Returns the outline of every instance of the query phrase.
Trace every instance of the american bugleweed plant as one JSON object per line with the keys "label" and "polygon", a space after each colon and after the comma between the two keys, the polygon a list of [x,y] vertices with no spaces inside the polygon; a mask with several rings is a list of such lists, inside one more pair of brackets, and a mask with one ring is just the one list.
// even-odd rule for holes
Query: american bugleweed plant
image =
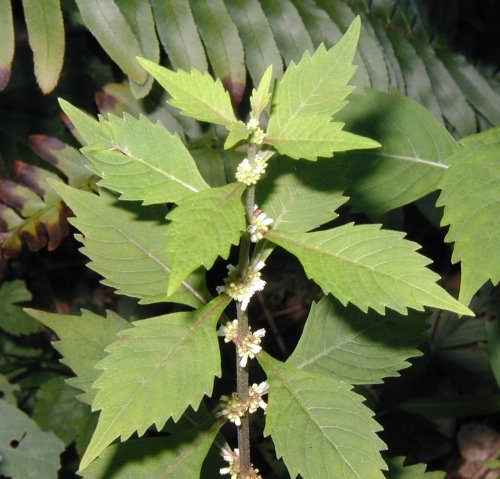
{"label": "american bugleweed plant", "polygon": [[[346,342],[345,350],[334,343],[363,323],[385,325],[381,333],[390,336],[390,328],[405,320],[413,335],[423,333],[407,310],[432,307],[470,316],[471,311],[436,284],[438,276],[426,267],[430,261],[416,252],[418,245],[403,238],[404,234],[372,224],[360,225],[349,223],[327,229],[319,228],[337,217],[334,211],[347,201],[339,180],[343,163],[331,158],[334,153],[379,148],[378,142],[343,130],[344,123],[331,120],[347,103],[360,24],[356,18],[342,39],[329,51],[321,45],[313,55],[306,53],[298,64],[291,64],[281,80],[275,80],[270,67],[252,94],[248,121],[238,121],[223,85],[206,73],[173,71],[141,58],[140,63],[171,95],[169,102],[190,118],[224,127],[228,133],[224,147],[240,155],[231,183],[211,188],[202,176],[184,143],[160,124],[128,116],[93,119],[66,102],[60,102],[86,145],[82,150],[99,179],[99,195],[81,191],[58,182],[51,183],[74,213],[73,220],[91,267],[103,275],[107,284],[145,304],[169,302],[187,305],[193,309],[137,321],[132,325],[112,312],[106,319],[85,310],[80,318],[33,311],[29,313],[56,332],[61,340],[56,346],[77,376],[69,382],[85,392],[80,398],[101,415],[79,467],[84,478],[98,478],[117,461],[124,477],[196,478],[213,443],[226,462],[219,472],[233,479],[261,478],[259,470],[251,464],[250,417],[265,410],[265,436],[270,436],[291,477],[301,475],[304,479],[351,478],[378,479],[386,467],[379,451],[384,449],[372,411],[363,404],[363,397],[352,391],[353,385],[377,383],[406,366],[406,357],[387,353],[361,338]],[[297,257],[307,274],[326,294],[312,309],[298,346],[286,362],[277,361],[262,349],[269,331],[253,327],[247,313],[253,296],[267,286],[262,274],[270,254],[279,246]],[[223,394],[215,411],[203,407],[203,397],[212,395],[214,379],[222,374],[220,348],[230,347],[233,342],[236,358],[236,390]],[[212,298],[205,284],[205,274],[219,257],[227,259],[233,246],[238,247],[238,263],[227,265],[227,276]],[[237,444],[227,445],[219,430],[228,420],[237,430]],[[348,333],[348,325],[333,327],[332,317],[340,316],[348,303],[354,329]],[[267,381],[254,382],[250,375],[258,361]],[[153,425],[172,434],[141,438]],[[293,175],[309,186],[294,194]],[[227,316],[226,308],[235,301],[236,318]],[[117,438],[126,443],[111,445]],[[136,432],[140,438],[128,440]]]}

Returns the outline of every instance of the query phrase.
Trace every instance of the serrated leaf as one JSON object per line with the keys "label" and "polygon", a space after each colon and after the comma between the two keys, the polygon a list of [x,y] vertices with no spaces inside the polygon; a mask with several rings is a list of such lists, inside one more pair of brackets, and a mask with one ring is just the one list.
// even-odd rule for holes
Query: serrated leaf
{"label": "serrated leaf", "polygon": [[47,0],[42,2],[35,0],[23,0],[24,16],[25,18],[30,46],[33,52],[35,72],[37,82],[44,94],[50,93],[55,87],[58,81],[62,67],[65,48],[65,43],[64,26],[60,3],[60,0]]}
{"label": "serrated leaf", "polygon": [[223,84],[230,94],[234,105],[239,105],[245,91],[246,79],[246,70],[244,60],[244,49],[236,26],[230,16],[223,0],[191,0],[192,11],[214,73],[216,77],[220,78]]}
{"label": "serrated leaf", "polygon": [[245,62],[254,85],[257,85],[263,76],[267,68],[272,66],[274,74],[274,78],[281,78],[283,73],[283,62],[272,31],[267,18],[258,0],[234,0],[225,3],[229,12],[238,29],[245,51]]}
{"label": "serrated leaf", "polygon": [[160,84],[173,98],[169,100],[170,104],[180,109],[183,114],[201,121],[227,126],[237,121],[232,108],[230,97],[219,79],[214,80],[208,73],[202,73],[197,70],[193,70],[189,73],[181,70],[175,72],[160,66],[148,60],[140,58],[139,62]]}
{"label": "serrated leaf", "polygon": [[12,9],[10,0],[0,0],[0,16],[3,20],[2,27],[0,31],[0,91],[4,90],[9,81],[11,73],[11,66],[14,55],[15,47],[14,27],[13,20]]}
{"label": "serrated leaf", "polygon": [[[103,283],[117,289],[117,293],[139,298],[144,304],[166,301],[167,284],[170,274],[170,254],[167,247],[166,225],[160,223],[164,214],[162,208],[142,207],[136,203],[119,202],[112,196],[103,192],[101,196],[83,192],[63,185],[57,185],[56,189],[77,217],[70,220],[84,235],[78,238],[84,245],[82,252],[91,259],[89,267],[105,277]],[[195,274],[182,283],[182,288],[168,300],[196,307],[206,302],[208,297],[203,276]]]}
{"label": "serrated leaf", "polygon": [[424,267],[431,261],[415,252],[420,246],[415,243],[403,239],[404,233],[380,229],[380,225],[355,225],[351,223],[330,230],[306,233],[271,230],[265,235],[267,239],[294,254],[301,262],[307,275],[311,278],[327,293],[332,293],[345,306],[349,301],[363,311],[370,307],[382,315],[389,308],[406,315],[408,307],[421,311],[424,306],[430,306],[468,315],[474,315],[469,309],[457,301],[435,283],[440,276]]}
{"label": "serrated leaf", "polygon": [[84,469],[118,436],[123,441],[136,431],[140,437],[154,423],[159,431],[170,417],[177,421],[188,406],[197,407],[204,395],[212,392],[214,376],[221,376],[219,347],[215,327],[217,321],[230,301],[228,296],[219,296],[198,311],[175,313],[135,322],[134,327],[121,332],[118,340],[105,350],[110,354],[96,366],[104,371],[94,384],[98,391],[92,406],[94,410],[101,410],[98,425],[80,464],[80,470]]}
{"label": "serrated leaf", "polygon": [[76,3],[86,26],[97,40],[101,46],[116,64],[134,81],[139,84],[143,84],[147,78],[146,74],[136,61],[136,57],[143,56],[139,41],[132,31],[132,29],[116,4],[113,0],[76,0]]}
{"label": "serrated leaf", "polygon": [[347,185],[336,162],[322,159],[313,164],[305,161],[291,162],[285,158],[279,157],[272,159],[264,176],[256,186],[256,199],[258,205],[273,221],[271,228],[279,230],[296,231],[308,231],[318,227],[325,223],[338,217],[335,211],[349,199],[342,194]]}
{"label": "serrated leaf", "polygon": [[491,280],[494,285],[500,281],[500,262],[491,259],[497,257],[500,246],[500,226],[498,220],[498,212],[500,208],[500,160],[500,142],[483,145],[473,143],[462,148],[449,158],[450,167],[440,183],[441,192],[437,205],[445,207],[441,225],[451,225],[446,238],[446,242],[454,242],[452,262],[461,262],[461,284],[459,298],[465,304],[469,304],[472,297],[486,281]]}
{"label": "serrated leaf", "polygon": [[205,181],[212,187],[223,186],[228,183],[224,167],[224,151],[219,149],[209,148],[200,148],[192,151],[197,167]]}
{"label": "serrated leaf", "polygon": [[224,148],[227,149],[231,148],[239,142],[245,140],[250,136],[251,132],[247,127],[246,124],[240,121],[235,122],[237,123],[233,123],[227,127],[229,133],[226,139],[224,144]]}
{"label": "serrated leaf", "polygon": [[24,335],[36,332],[38,328],[37,323],[25,313],[19,303],[30,301],[32,297],[31,293],[28,291],[23,281],[19,280],[3,283],[0,287],[0,328],[14,335]]}
{"label": "serrated leaf", "polygon": [[105,449],[99,458],[83,471],[82,475],[84,479],[102,479],[108,475],[112,475],[113,479],[169,479],[198,478],[205,458],[220,428],[220,422],[213,424],[208,424],[167,437],[155,438],[143,438],[128,441],[122,444],[110,446]]}
{"label": "serrated leaf", "polygon": [[438,471],[426,472],[426,464],[416,464],[408,466],[404,466],[405,458],[400,456],[398,457],[389,458],[387,462],[390,469],[385,473],[386,479],[442,479],[446,476],[446,472]]}
{"label": "serrated leaf", "polygon": [[338,43],[328,50],[321,44],[312,56],[306,51],[299,63],[289,65],[282,79],[278,84],[273,99],[273,108],[269,124],[268,135],[273,136],[280,135],[287,122],[296,118],[311,115],[326,117],[327,122],[331,119],[332,115],[346,105],[345,99],[353,88],[346,85],[356,70],[352,63],[359,35],[360,23],[358,18]]}
{"label": "serrated leaf", "polygon": [[61,108],[68,117],[74,128],[76,128],[78,136],[79,136],[84,144],[98,144],[101,146],[112,146],[109,137],[109,132],[105,131],[105,126],[94,119],[93,117],[79,109],[63,99],[59,99],[59,104]]}
{"label": "serrated leaf", "polygon": [[191,195],[179,202],[178,207],[168,214],[167,219],[171,221],[167,230],[169,248],[171,252],[171,272],[168,284],[167,295],[173,294],[187,276],[200,266],[210,269],[218,256],[226,259],[229,254],[231,245],[237,245],[240,239],[241,232],[245,230],[246,225],[245,212],[241,197],[244,190],[244,185],[240,183],[232,183],[222,187],[214,188]]}
{"label": "serrated leaf", "polygon": [[331,157],[334,152],[338,152],[356,149],[367,149],[380,147],[379,143],[371,139],[353,134],[342,130],[344,124],[339,122],[325,122],[321,115],[315,116],[309,115],[304,117],[299,116],[289,119],[277,134],[268,130],[268,136],[264,139],[265,143],[273,145],[281,154],[296,159],[305,159],[314,161],[319,157]]}
{"label": "serrated leaf", "polygon": [[423,354],[417,348],[424,340],[423,332],[429,327],[424,323],[422,315],[414,313],[405,318],[390,311],[383,317],[371,311],[365,315],[352,306],[346,308],[342,306],[331,296],[326,296],[317,303],[313,303],[305,327],[298,344],[292,355],[288,358],[287,363],[300,369],[304,369],[315,374],[324,374],[350,384],[372,384],[381,383],[384,378],[399,375],[397,371],[410,366],[408,359]]}
{"label": "serrated leaf", "polygon": [[120,199],[142,201],[144,205],[176,202],[190,194],[209,188],[198,171],[191,155],[178,136],[170,134],[162,124],[153,123],[144,116],[136,119],[126,113],[123,118],[108,115],[108,121],[102,120],[110,134],[110,140],[113,146],[109,149],[104,149],[99,146],[84,147],[82,151],[92,163],[92,169],[101,179],[98,184],[121,194]]}
{"label": "serrated leaf", "polygon": [[27,313],[41,323],[55,332],[60,339],[52,344],[62,357],[59,361],[70,368],[76,376],[67,380],[68,384],[83,391],[77,398],[90,405],[95,397],[96,392],[91,386],[101,373],[94,367],[105,355],[104,349],[116,339],[117,332],[130,327],[130,323],[114,313],[108,312],[107,318],[83,309],[81,316],[59,314],[30,309],[26,309]]}
{"label": "serrated leaf", "polygon": [[35,404],[33,412],[33,418],[42,430],[51,431],[64,442],[66,446],[79,439],[87,433],[87,424],[92,420],[90,406],[78,401],[75,397],[76,389],[67,385],[62,377],[55,377],[42,385],[35,394]]}
{"label": "serrated leaf", "polygon": [[435,190],[439,181],[447,168],[447,158],[457,149],[458,145],[442,125],[426,110],[420,105],[396,92],[387,93],[365,90],[364,95],[351,95],[349,105],[339,114],[339,119],[346,122],[347,128],[358,134],[371,137],[382,145],[380,149],[372,151],[347,153],[338,159],[346,170],[345,174],[352,182],[346,192],[356,211],[363,211],[371,216],[376,217],[390,210],[414,201]]}
{"label": "serrated leaf", "polygon": [[152,5],[155,17],[157,31],[164,48],[168,55],[170,61],[174,67],[185,71],[189,71],[193,68],[205,72],[208,68],[205,52],[194,21],[190,5],[188,1],[165,0],[152,0]]}
{"label": "serrated leaf", "polygon": [[351,391],[351,386],[335,379],[297,369],[273,359],[265,353],[261,353],[258,357],[260,364],[266,372],[269,385],[269,397],[266,412],[265,434],[272,437],[278,457],[283,458],[291,477],[295,477],[299,474],[305,479],[330,479],[342,477],[344,479],[378,479],[383,478],[381,470],[386,468],[379,451],[385,446],[375,433],[382,428],[373,419],[373,413],[362,404],[363,398]]}
{"label": "serrated leaf", "polygon": [[25,413],[3,400],[0,400],[0,422],[2,426],[0,430],[0,457],[2,457],[1,468],[2,475],[14,479],[24,479],[28,478],[39,479],[54,479],[58,477],[57,472],[60,467],[59,455],[64,451],[64,444],[50,432],[43,432],[38,427]]}

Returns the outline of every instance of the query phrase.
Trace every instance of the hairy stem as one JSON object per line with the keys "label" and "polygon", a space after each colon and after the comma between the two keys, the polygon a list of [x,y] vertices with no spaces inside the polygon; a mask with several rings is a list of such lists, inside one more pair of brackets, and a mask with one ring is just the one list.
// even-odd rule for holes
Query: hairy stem
{"label": "hairy stem", "polygon": [[[239,454],[240,476],[243,477],[249,472],[251,463],[250,454],[250,437],[249,418],[247,413],[241,420],[241,424],[238,428],[238,444]],[[248,368],[248,364],[243,369],[240,365],[240,358],[236,354],[237,388],[237,393],[240,400],[244,403],[248,401],[249,376]],[[241,240],[239,256],[239,270],[243,277],[246,273],[249,265],[250,255],[250,240],[247,235],[244,235]],[[241,310],[241,303],[237,303],[238,339],[243,340],[248,333],[248,328],[249,324],[247,311]],[[255,187],[251,186],[246,189],[244,199],[247,222],[248,224],[251,219],[255,202]],[[253,162],[256,154],[256,149],[255,145],[249,145],[248,158],[250,162]]]}

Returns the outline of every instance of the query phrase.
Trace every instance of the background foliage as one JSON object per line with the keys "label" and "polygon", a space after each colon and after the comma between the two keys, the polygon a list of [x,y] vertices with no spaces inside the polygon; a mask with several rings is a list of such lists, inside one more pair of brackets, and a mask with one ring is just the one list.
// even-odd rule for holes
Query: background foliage
{"label": "background foliage", "polygon": [[[60,463],[59,477],[72,477],[96,421],[87,407],[93,376],[86,383],[64,382],[71,372],[60,364],[48,343],[56,337],[23,312],[21,305],[61,312],[71,316],[84,306],[100,313],[107,307],[129,320],[148,316],[148,310],[129,299],[113,299],[92,273],[84,272],[84,261],[68,234],[67,210],[47,181],[62,174],[68,184],[81,190],[81,208],[91,205],[95,180],[92,170],[107,164],[104,157],[90,167],[77,146],[93,143],[98,130],[92,120],[80,114],[76,141],[60,118],[57,95],[102,116],[101,123],[111,124],[115,135],[127,135],[127,118],[116,120],[107,114],[148,115],[141,120],[154,136],[152,121],[158,120],[187,143],[204,177],[193,180],[197,187],[226,185],[240,156],[223,150],[219,131],[181,116],[164,104],[162,94],[135,60],[136,55],[188,70],[192,67],[213,72],[227,88],[241,114],[248,110],[248,90],[272,63],[274,76],[280,79],[285,67],[322,43],[328,47],[337,42],[356,14],[361,14],[363,29],[355,62],[357,92],[343,118],[355,133],[370,136],[385,146],[381,155],[339,158],[352,164],[346,177],[338,178],[338,197],[307,186],[321,184],[308,164],[297,166],[304,181],[299,184],[284,162],[274,161],[270,173],[289,194],[286,207],[279,211],[282,195],[261,197],[261,202],[283,225],[303,224],[306,232],[335,217],[318,217],[294,207],[297,198],[310,197],[310,204],[330,200],[332,211],[351,197],[344,207],[348,219],[377,220],[394,229],[401,229],[420,243],[451,290],[458,276],[439,226],[442,210],[433,207],[436,187],[445,189],[438,167],[422,164],[410,170],[393,155],[412,155],[414,142],[421,143],[419,124],[435,123],[428,151],[418,153],[436,163],[448,163],[457,179],[473,171],[475,181],[485,186],[479,191],[449,190],[441,195],[438,204],[448,206],[442,224],[453,223],[446,240],[455,242],[458,228],[470,231],[469,241],[484,245],[499,203],[482,204],[485,193],[494,198],[497,184],[488,182],[498,169],[498,133],[463,138],[500,123],[500,99],[498,73],[498,5],[494,2],[437,2],[380,0],[339,2],[284,0],[193,1],[189,2],[116,0],[45,2],[0,0],[0,16],[7,26],[0,31],[0,202],[0,380],[2,425],[11,420],[0,441],[0,471],[8,477],[55,477]],[[472,300],[476,318],[460,318],[444,312],[429,318],[429,333],[423,338],[421,320],[401,335],[388,316],[369,315],[371,339],[384,344],[385,354],[375,362],[348,368],[358,385],[376,384],[408,364],[406,359],[423,353],[402,375],[379,386],[357,386],[384,428],[382,436],[392,454],[455,472],[467,460],[456,434],[468,423],[482,422],[498,429],[499,394],[498,389],[498,290],[486,284]],[[292,259],[282,255],[285,271],[270,267],[270,290],[253,312],[261,324],[279,323],[280,331],[268,346],[275,356],[286,359],[300,336],[308,308],[316,293]],[[360,352],[360,326],[340,304],[315,303],[306,328],[321,328],[317,311],[324,308],[340,322],[334,356],[327,349],[293,381],[315,381],[316,373],[324,369],[345,378],[345,364],[335,364],[341,351],[348,360]],[[500,275],[493,250],[455,246],[452,258],[469,271],[470,287],[461,290],[461,300],[467,302],[488,278],[497,283]],[[104,354],[82,332],[83,325],[74,323],[75,332],[58,330],[53,316],[37,319],[57,333],[63,362],[75,371],[82,358],[71,358],[72,342],[84,343],[88,354],[81,378]],[[129,322],[109,311],[107,321],[87,310],[83,318],[103,324],[102,348]],[[259,464],[266,477],[288,477],[265,439],[259,446]],[[392,459],[387,477],[435,477],[422,466],[403,467],[401,458]],[[365,86],[397,96],[392,87],[418,102],[435,116],[412,104],[396,108],[388,96],[362,91]],[[381,110],[405,130],[403,139],[393,140],[389,132],[378,129],[376,119]],[[140,231],[126,233],[141,236],[149,228],[148,239],[158,238],[154,221],[166,212],[150,206]],[[287,362],[302,365],[314,353],[301,343]],[[101,457],[86,477],[101,477],[110,458]],[[24,447],[32,457],[50,458],[47,470],[25,460]],[[204,299],[208,297],[195,271],[188,281]],[[417,190],[408,188],[404,180],[416,174],[423,178]],[[164,274],[156,261],[159,295],[166,289]],[[208,430],[200,443],[206,452],[217,430]],[[150,304],[136,283],[134,291],[122,291]],[[178,302],[195,305],[197,301],[178,290]],[[86,243],[88,257],[99,252],[99,244]],[[391,333],[401,346],[393,349],[387,339]],[[476,156],[484,155],[483,167],[475,168]],[[276,451],[286,456],[286,437]],[[468,212],[463,209],[462,197],[468,196]],[[114,211],[106,221],[120,222]],[[21,440],[29,431],[34,443]],[[367,175],[365,165],[371,159],[373,167]],[[114,286],[113,277],[106,275],[106,284]],[[270,362],[267,372],[272,379],[274,369]],[[478,204],[486,214],[476,215]],[[162,451],[168,444],[152,445]],[[460,151],[454,139],[466,146]],[[73,427],[67,428],[68,413]]]}

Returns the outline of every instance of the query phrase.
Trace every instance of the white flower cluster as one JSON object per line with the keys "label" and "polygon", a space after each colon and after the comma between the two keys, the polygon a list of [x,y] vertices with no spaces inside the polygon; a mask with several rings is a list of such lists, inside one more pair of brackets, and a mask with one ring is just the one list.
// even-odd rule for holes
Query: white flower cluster
{"label": "white flower cluster", "polygon": [[273,219],[268,217],[265,213],[260,210],[257,205],[255,205],[250,224],[247,229],[247,231],[250,235],[251,241],[255,243],[262,239],[263,235],[269,230],[269,225],[273,223]]}
{"label": "white flower cluster", "polygon": [[261,155],[257,154],[254,161],[250,162],[248,158],[244,158],[240,163],[237,168],[235,176],[237,181],[244,184],[249,185],[255,185],[264,173],[267,167],[267,158]]}
{"label": "white flower cluster", "polygon": [[259,473],[259,470],[255,468],[251,465],[250,469],[244,477],[240,476],[239,449],[230,450],[223,447],[221,451],[224,460],[228,462],[228,466],[220,469],[220,475],[230,474],[232,479],[262,479],[262,477]]}
{"label": "white flower cluster", "polygon": [[248,390],[248,401],[244,403],[234,391],[230,396],[222,395],[220,398],[219,410],[215,413],[217,418],[226,416],[229,421],[234,423],[237,427],[241,425],[241,418],[247,413],[254,413],[260,408],[264,410],[266,409],[267,405],[262,396],[268,393],[269,387],[268,383],[265,381],[259,384],[254,383]]}
{"label": "white flower cluster", "polygon": [[227,265],[228,273],[228,277],[224,279],[224,285],[216,288],[218,294],[222,294],[225,293],[235,300],[241,303],[242,312],[246,310],[250,300],[255,293],[264,289],[266,282],[262,280],[260,270],[265,266],[265,262],[260,262],[255,265],[247,267],[247,273],[243,278],[239,276],[239,272],[235,266],[231,265]]}
{"label": "white flower cluster", "polygon": [[223,336],[225,343],[232,342],[236,345],[237,353],[240,358],[240,367],[245,368],[249,358],[254,359],[257,354],[262,350],[261,344],[261,338],[265,336],[266,331],[262,328],[254,332],[252,332],[249,326],[246,336],[242,339],[238,339],[237,335],[238,333],[238,320],[234,320],[220,327],[217,333],[219,336]]}

